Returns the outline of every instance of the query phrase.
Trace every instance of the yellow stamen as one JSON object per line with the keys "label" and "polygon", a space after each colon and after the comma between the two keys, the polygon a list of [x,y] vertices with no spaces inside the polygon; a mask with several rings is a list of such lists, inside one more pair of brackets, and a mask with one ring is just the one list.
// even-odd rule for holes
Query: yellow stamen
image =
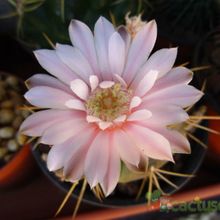
{"label": "yellow stamen", "polygon": [[104,121],[110,122],[117,118],[117,117],[128,113],[131,96],[131,91],[128,90],[123,88],[122,87],[119,83],[115,83],[111,88],[103,89],[99,88],[94,91],[87,101],[86,105],[88,113],[88,114],[96,117],[99,118]]}

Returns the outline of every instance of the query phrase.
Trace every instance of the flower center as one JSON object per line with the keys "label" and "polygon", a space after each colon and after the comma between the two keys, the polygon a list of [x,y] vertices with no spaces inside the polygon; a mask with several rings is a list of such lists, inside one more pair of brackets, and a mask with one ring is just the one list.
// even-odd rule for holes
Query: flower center
{"label": "flower center", "polygon": [[110,88],[98,88],[94,90],[90,97],[88,99],[86,104],[87,108],[87,111],[88,115],[91,115],[101,119],[101,120],[109,122],[113,121],[115,119],[120,116],[128,113],[129,112],[129,108],[131,97],[131,90],[128,90],[122,87],[120,83],[116,83]]}

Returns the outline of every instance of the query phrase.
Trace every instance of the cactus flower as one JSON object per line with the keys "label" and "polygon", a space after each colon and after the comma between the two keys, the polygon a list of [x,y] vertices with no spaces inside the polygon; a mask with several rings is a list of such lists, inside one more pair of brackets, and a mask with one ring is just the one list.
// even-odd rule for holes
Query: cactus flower
{"label": "cactus flower", "polygon": [[50,171],[63,170],[64,177],[70,182],[74,182],[84,177],[92,188],[99,184],[107,197],[112,192],[118,183],[120,175],[121,163],[138,167],[141,160],[148,161],[149,158],[166,161],[173,161],[173,153],[190,153],[190,146],[187,138],[176,130],[171,130],[170,125],[186,121],[189,117],[184,108],[193,104],[201,98],[202,92],[188,84],[192,78],[192,72],[184,67],[173,67],[177,54],[177,48],[168,48],[159,50],[151,54],[157,35],[157,28],[155,20],[146,22],[136,34],[132,37],[123,25],[116,29],[105,17],[101,17],[97,20],[93,33],[83,22],[76,20],[72,20],[69,27],[69,34],[72,45],[57,44],[54,50],[41,49],[34,52],[39,63],[51,75],[43,74],[33,75],[27,82],[29,90],[25,95],[26,100],[31,104],[42,109],[34,113],[25,120],[20,128],[21,132],[29,136],[40,137],[40,142],[51,146],[47,160],[47,166]]}

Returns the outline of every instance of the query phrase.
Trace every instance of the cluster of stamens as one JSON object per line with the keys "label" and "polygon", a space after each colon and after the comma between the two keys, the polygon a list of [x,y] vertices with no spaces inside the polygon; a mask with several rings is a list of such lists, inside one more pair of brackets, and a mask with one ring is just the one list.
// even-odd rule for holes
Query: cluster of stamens
{"label": "cluster of stamens", "polygon": [[119,116],[128,114],[131,97],[131,91],[125,88],[124,89],[120,83],[115,83],[112,87],[108,88],[98,88],[93,91],[91,95],[88,99],[86,104],[87,110],[88,115],[90,115],[98,118],[106,122],[111,122]]}

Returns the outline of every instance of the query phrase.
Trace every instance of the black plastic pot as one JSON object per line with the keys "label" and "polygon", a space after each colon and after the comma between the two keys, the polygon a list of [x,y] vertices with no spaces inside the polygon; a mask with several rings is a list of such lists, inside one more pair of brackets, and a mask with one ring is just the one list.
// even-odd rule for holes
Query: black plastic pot
{"label": "black plastic pot", "polygon": [[[169,163],[165,165],[164,169],[168,169],[175,172],[191,174],[195,174],[199,168],[203,160],[206,150],[196,142],[192,141],[191,146],[192,152],[188,155],[181,154],[173,156],[178,160],[175,164]],[[83,201],[84,202],[94,206],[98,206],[112,208],[130,206],[147,203],[146,202],[147,183],[139,200],[136,201],[135,199],[118,192],[118,190],[116,187],[115,193],[106,198],[101,202],[96,198],[88,187],[84,196]],[[36,148],[38,149],[32,150],[34,156],[39,166],[43,172],[51,181],[54,184],[63,191],[67,193],[70,187],[73,184],[65,182],[61,182],[58,177],[57,177],[51,172],[47,169],[45,161],[42,160],[41,155],[40,148]],[[180,189],[188,183],[190,182],[191,178],[173,177],[169,179],[171,179],[173,183],[175,183]],[[197,130],[194,135],[202,141],[206,143],[207,141],[207,133],[201,130]],[[177,190],[171,187],[167,184],[161,182],[161,186],[163,190],[167,193],[172,194],[176,192]],[[81,188],[82,187],[78,186],[72,196],[75,198],[78,196]]]}

